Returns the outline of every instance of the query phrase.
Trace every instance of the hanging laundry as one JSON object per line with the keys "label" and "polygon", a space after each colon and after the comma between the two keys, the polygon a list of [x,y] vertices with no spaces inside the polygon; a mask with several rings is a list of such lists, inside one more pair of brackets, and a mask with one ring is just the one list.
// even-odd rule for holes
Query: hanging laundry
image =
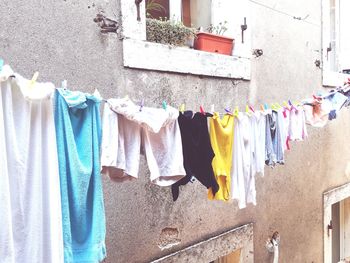
{"label": "hanging laundry", "polygon": [[[107,152],[103,147],[102,156],[102,171],[115,180],[124,180],[129,177],[138,178],[140,148],[142,148],[145,154],[151,175],[151,181],[156,184],[162,186],[169,186],[181,179],[186,175],[183,165],[183,158],[180,129],[177,120],[179,113],[175,108],[168,106],[164,109],[145,107],[141,109],[128,98],[122,99],[109,99],[108,102],[110,109],[105,109],[110,116],[112,110],[116,116],[112,122],[110,121],[111,117],[104,118],[104,126],[103,130],[108,130],[113,129],[119,138],[117,144],[113,142],[114,149],[110,148]],[[103,135],[103,145],[110,144],[108,135]],[[119,154],[112,156],[107,156],[111,150]]]}
{"label": "hanging laundry", "polygon": [[314,99],[310,99],[303,102],[303,108],[305,112],[306,123],[312,126],[317,127],[323,127],[327,124],[328,120],[328,116],[331,110],[331,104],[329,103],[324,103],[323,99],[321,98],[312,98]]}
{"label": "hanging laundry", "polygon": [[343,89],[341,88],[337,91],[348,98],[347,99],[343,106],[345,107],[349,107],[350,105],[350,86],[348,83]]}
{"label": "hanging laundry", "polygon": [[328,119],[331,120],[335,119],[337,116],[337,114],[340,110],[346,103],[348,99],[346,96],[338,92],[331,92],[330,94],[325,96],[324,99],[324,103],[328,103],[329,105],[330,113],[329,111]]}
{"label": "hanging laundry", "polygon": [[218,113],[214,113],[212,117],[209,119],[210,129],[210,138],[212,147],[214,151],[214,157],[212,163],[214,174],[217,182],[219,186],[219,190],[215,193],[215,189],[210,188],[208,192],[208,198],[211,200],[221,200],[228,201],[230,196],[231,178],[232,154],[232,148],[234,133],[234,117],[228,114],[224,115],[221,120]]}
{"label": "hanging laundry", "polygon": [[251,128],[250,130],[252,134],[253,142],[254,146],[253,147],[253,165],[255,165],[256,173],[260,173],[263,177],[264,173],[265,161],[265,150],[266,142],[265,144],[266,136],[266,113],[263,111],[257,111],[253,113],[252,114],[250,118],[251,124]]}
{"label": "hanging laundry", "polygon": [[285,129],[283,125],[283,114],[280,110],[279,112],[273,110],[266,115],[266,141],[265,139],[266,147],[266,152],[265,161],[266,165],[273,166],[277,164],[284,164],[284,157],[285,143],[287,138],[285,133]]}
{"label": "hanging laundry", "polygon": [[55,117],[61,191],[62,213],[64,243],[64,254],[65,262],[97,262],[101,261],[106,257],[105,238],[105,216],[100,169],[100,143],[101,139],[100,100],[98,94],[92,95],[76,91],[71,91],[64,89],[57,89],[55,97]]}
{"label": "hanging laundry", "polygon": [[305,139],[308,135],[307,131],[305,113],[302,107],[295,107],[297,108],[291,110],[290,113],[289,117],[288,138],[291,141],[301,141]]}
{"label": "hanging laundry", "polygon": [[104,103],[103,120],[102,151],[101,158],[102,174],[104,174],[114,181],[119,182],[133,179],[138,177],[140,159],[141,139],[141,132],[142,128],[139,124],[127,119],[126,117],[111,110],[109,103]]}
{"label": "hanging laundry", "polygon": [[194,114],[192,111],[187,111],[179,114],[178,120],[181,132],[184,162],[184,167],[186,172],[186,176],[174,184],[172,186],[172,190],[173,200],[176,201],[179,195],[179,188],[181,185],[185,185],[194,177],[202,184],[206,187],[212,189],[214,196],[219,188],[218,182],[216,182],[212,166],[212,161],[214,157],[214,153],[211,145],[207,123],[207,116],[198,112]]}
{"label": "hanging laundry", "polygon": [[50,83],[36,83],[30,84],[28,80],[13,72],[9,66],[5,65],[0,73],[0,205],[1,214],[0,219],[0,262],[63,262],[63,246],[61,205],[57,150],[55,142],[56,141],[53,106],[54,85]]}
{"label": "hanging laundry", "polygon": [[246,207],[247,203],[251,203],[256,205],[256,196],[255,177],[258,171],[263,174],[263,169],[262,164],[265,160],[265,148],[257,145],[265,141],[261,136],[265,137],[265,127],[264,123],[266,122],[264,114],[254,113],[251,115],[244,113],[240,113],[235,120],[233,150],[233,161],[231,175],[231,199],[237,200],[239,208],[242,209]]}

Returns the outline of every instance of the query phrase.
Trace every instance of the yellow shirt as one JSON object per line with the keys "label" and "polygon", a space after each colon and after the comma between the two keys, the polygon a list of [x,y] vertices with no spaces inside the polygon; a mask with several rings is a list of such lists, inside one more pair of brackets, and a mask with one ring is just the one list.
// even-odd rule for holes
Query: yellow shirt
{"label": "yellow shirt", "polygon": [[232,150],[234,131],[234,117],[230,115],[224,115],[221,120],[218,113],[214,113],[213,117],[209,119],[210,129],[210,137],[211,143],[215,156],[212,161],[212,165],[215,177],[219,185],[219,191],[214,195],[211,188],[209,188],[208,195],[208,199],[213,200],[221,200],[228,201],[230,196],[230,192],[231,176],[230,177],[232,162]]}

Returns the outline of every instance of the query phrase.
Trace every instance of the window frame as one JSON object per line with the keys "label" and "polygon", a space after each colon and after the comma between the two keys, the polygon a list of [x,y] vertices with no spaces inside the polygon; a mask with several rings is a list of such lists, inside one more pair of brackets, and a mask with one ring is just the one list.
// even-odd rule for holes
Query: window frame
{"label": "window frame", "polygon": [[323,222],[324,256],[324,262],[332,262],[332,231],[331,227],[332,215],[332,205],[342,201],[350,197],[350,182],[341,186],[335,188],[328,191],[323,194]]}
{"label": "window frame", "polygon": [[[336,87],[337,86],[342,86],[346,80],[350,77],[350,74],[347,74],[331,70],[331,66],[329,58],[329,52],[328,48],[331,42],[331,17],[330,13],[331,7],[330,0],[322,0],[322,82],[324,86]],[[335,0],[336,5],[335,14],[335,39],[336,43],[335,48],[335,52],[337,52],[335,55],[338,64],[339,58],[339,30],[338,32],[339,27],[339,23],[341,23],[339,20],[340,15],[339,14],[339,0]]]}
{"label": "window frame", "polygon": [[[141,20],[137,22],[137,9],[134,1],[126,0],[120,0],[121,5],[123,48],[123,63],[124,67],[151,70],[180,73],[218,77],[250,80],[251,76],[251,57],[230,56],[200,51],[182,47],[177,47],[150,42],[146,41],[146,26],[145,1],[140,2],[140,14]],[[170,15],[174,15],[174,7],[170,7]],[[181,4],[182,0],[172,0],[174,6],[176,2]]]}

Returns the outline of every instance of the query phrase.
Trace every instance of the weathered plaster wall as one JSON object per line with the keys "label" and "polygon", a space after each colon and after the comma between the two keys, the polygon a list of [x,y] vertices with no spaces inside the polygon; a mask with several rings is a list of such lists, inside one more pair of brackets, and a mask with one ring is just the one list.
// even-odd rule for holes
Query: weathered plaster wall
{"label": "weathered plaster wall", "polygon": [[[0,56],[18,72],[30,78],[35,70],[40,70],[40,80],[58,83],[67,78],[69,88],[90,91],[97,87],[105,98],[128,95],[137,101],[144,97],[146,105],[159,106],[163,100],[175,106],[185,102],[188,108],[198,108],[201,103],[208,109],[212,103],[219,109],[229,105],[243,105],[248,101],[255,105],[265,102],[281,101],[288,98],[297,99],[309,96],[318,90],[321,85],[321,70],[315,67],[314,60],[320,59],[321,37],[321,8],[319,0],[302,1],[284,0],[265,0],[261,2],[294,15],[303,17],[307,15],[317,26],[299,21],[253,4],[252,9],[254,14],[253,47],[264,49],[264,56],[252,60],[252,80],[248,82],[127,69],[122,66],[122,43],[116,35],[102,36],[92,20],[98,11],[104,11],[108,16],[118,17],[120,11],[118,2],[105,0],[86,1],[72,0],[27,0],[1,0],[0,5]],[[107,230],[108,262],[147,262],[246,223],[254,222],[255,263],[272,261],[264,246],[266,238],[276,229],[281,233],[280,258],[282,263],[301,262],[323,262],[322,192],[350,180],[350,148],[346,146],[350,133],[350,113],[345,109],[340,117],[323,129],[309,128],[309,138],[306,142],[293,143],[291,151],[286,154],[286,165],[274,169],[266,168],[265,178],[257,178],[257,194],[258,204],[239,211],[236,204],[208,201],[206,197],[206,190],[197,183],[182,187],[180,197],[176,204],[172,201],[170,189],[152,185],[149,181],[149,173],[143,158],[138,181],[115,184],[104,178],[104,188],[107,219]],[[178,228],[180,244],[170,249],[161,251],[157,245],[161,230],[167,227]]]}

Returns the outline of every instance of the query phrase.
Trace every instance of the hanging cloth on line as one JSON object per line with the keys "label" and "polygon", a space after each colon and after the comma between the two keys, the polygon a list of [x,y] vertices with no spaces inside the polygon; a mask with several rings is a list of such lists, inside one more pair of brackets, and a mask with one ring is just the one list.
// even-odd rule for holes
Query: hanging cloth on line
{"label": "hanging cloth on line", "polygon": [[172,185],[172,190],[173,200],[176,201],[179,195],[179,187],[186,184],[191,181],[192,177],[196,178],[199,182],[207,188],[211,188],[214,195],[215,195],[219,188],[218,182],[216,182],[212,166],[212,161],[214,157],[214,153],[210,141],[207,123],[207,116],[198,112],[194,114],[192,111],[185,111],[184,113],[180,113],[178,120],[181,132],[184,162],[184,166],[186,171],[186,177],[185,177]]}
{"label": "hanging cloth on line", "polygon": [[121,181],[138,177],[140,158],[140,149],[144,151],[149,169],[151,174],[151,182],[161,186],[168,186],[173,184],[185,176],[185,171],[183,165],[183,157],[180,131],[177,119],[179,114],[177,110],[169,106],[165,110],[155,108],[143,107],[142,110],[129,99],[125,98],[123,99],[109,99],[104,108],[103,126],[102,159],[102,173],[107,174],[113,181]]}
{"label": "hanging cloth on line", "polygon": [[101,142],[100,98],[96,95],[91,95],[76,91],[71,91],[63,89],[57,89],[55,96],[55,117],[60,178],[62,210],[62,220],[64,243],[64,254],[65,262],[97,262],[101,261],[106,257],[105,238],[106,233],[104,205],[100,172],[100,140]]}
{"label": "hanging cloth on line", "polygon": [[232,148],[234,133],[234,117],[228,114],[224,115],[221,120],[218,113],[214,113],[213,117],[209,119],[210,133],[211,144],[213,148],[215,156],[212,162],[213,169],[215,176],[217,182],[219,186],[219,190],[214,194],[214,190],[210,188],[208,192],[208,197],[211,201],[212,199],[219,200],[228,201],[230,196],[231,178],[232,154]]}
{"label": "hanging cloth on line", "polygon": [[[52,83],[35,83],[31,86],[28,80],[13,72],[8,66],[4,66],[0,74],[0,205],[0,262],[39,262],[58,263],[63,262],[63,251],[61,207],[58,164],[56,144],[53,107],[53,96],[55,88]],[[14,74],[14,78],[9,76]]]}

